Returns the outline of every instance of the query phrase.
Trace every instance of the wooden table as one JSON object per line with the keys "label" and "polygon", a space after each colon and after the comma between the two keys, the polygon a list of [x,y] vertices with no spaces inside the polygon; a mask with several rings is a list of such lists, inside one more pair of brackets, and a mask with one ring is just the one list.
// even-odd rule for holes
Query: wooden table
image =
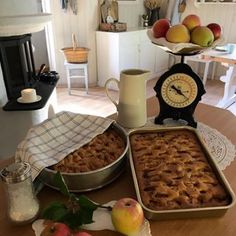
{"label": "wooden table", "polygon": [[[152,236],[223,236],[236,236],[236,205],[233,208],[229,209],[223,217],[217,218],[191,219],[160,221],[151,221]],[[236,144],[236,135],[234,131],[236,126],[236,118],[233,114],[226,110],[202,104],[198,104],[196,111],[196,119],[218,130],[232,141],[232,143]],[[127,168],[123,174],[111,184],[101,189],[85,194],[91,199],[100,203],[104,203],[112,200],[116,200],[123,197],[136,197],[130,170],[127,165]],[[12,236],[16,235],[23,236],[33,236],[34,234],[30,224],[23,226],[11,226],[5,215],[6,211],[6,198],[4,194],[3,186],[1,181],[0,186],[0,236]],[[45,187],[38,195],[40,202],[42,208],[52,201],[65,199],[60,193],[52,189]],[[234,191],[236,192],[236,159],[230,166],[225,169],[224,173]],[[148,116],[156,116],[158,112],[158,104],[157,99],[154,97],[147,100],[148,110]],[[95,236],[99,236],[104,235],[109,236],[121,235],[111,231],[100,231],[98,232],[90,232]],[[0,161],[0,168],[1,168],[13,160]]]}
{"label": "wooden table", "polygon": [[201,56],[203,59],[215,62],[219,62],[223,65],[227,67],[228,67],[226,74],[220,77],[220,80],[225,83],[224,90],[224,94],[222,99],[218,102],[217,106],[221,108],[226,108],[236,101],[236,93],[235,95],[236,89],[236,44],[229,44],[230,46],[232,51],[230,53],[228,52],[217,51],[212,49],[202,53]]}

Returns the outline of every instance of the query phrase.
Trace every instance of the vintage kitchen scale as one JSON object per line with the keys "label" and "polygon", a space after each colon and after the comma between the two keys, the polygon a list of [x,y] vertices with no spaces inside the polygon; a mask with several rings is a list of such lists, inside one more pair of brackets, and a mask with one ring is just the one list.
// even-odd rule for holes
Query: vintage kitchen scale
{"label": "vintage kitchen scale", "polygon": [[195,128],[197,128],[197,123],[194,119],[193,115],[196,107],[202,96],[205,92],[204,86],[200,77],[192,70],[190,66],[184,63],[184,57],[197,54],[198,53],[178,54],[172,54],[176,55],[181,56],[181,62],[172,66],[168,71],[161,75],[154,88],[157,97],[159,101],[160,111],[159,115],[155,119],[155,124],[163,124],[165,120],[170,118],[177,121],[182,120],[188,123],[186,124]]}
{"label": "vintage kitchen scale", "polygon": [[224,41],[223,37],[220,38],[214,41],[210,47],[203,47],[199,45],[191,43],[177,43],[177,44],[168,42],[164,37],[158,38],[154,37],[152,29],[147,30],[147,34],[152,43],[169,53],[181,57],[181,62],[174,65],[160,77],[155,86],[154,89],[156,91],[156,95],[159,101],[160,109],[160,113],[155,119],[155,124],[161,124],[166,123],[166,119],[170,118],[176,121],[185,121],[185,125],[186,124],[195,128],[197,127],[197,123],[194,119],[193,115],[196,107],[202,96],[205,92],[204,86],[200,77],[192,70],[190,66],[184,63],[184,56],[193,56],[203,52],[211,47],[212,48],[223,43]]}

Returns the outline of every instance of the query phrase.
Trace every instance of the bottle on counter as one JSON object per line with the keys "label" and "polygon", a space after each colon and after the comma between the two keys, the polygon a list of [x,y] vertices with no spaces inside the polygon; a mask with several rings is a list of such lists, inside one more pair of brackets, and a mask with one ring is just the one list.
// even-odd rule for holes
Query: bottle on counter
{"label": "bottle on counter", "polygon": [[14,163],[1,170],[0,174],[1,178],[4,183],[4,186],[8,203],[7,213],[9,218],[13,223],[20,224],[28,223],[33,221],[37,216],[39,212],[39,203],[35,195],[32,182],[31,173],[31,168],[29,164],[22,162]]}

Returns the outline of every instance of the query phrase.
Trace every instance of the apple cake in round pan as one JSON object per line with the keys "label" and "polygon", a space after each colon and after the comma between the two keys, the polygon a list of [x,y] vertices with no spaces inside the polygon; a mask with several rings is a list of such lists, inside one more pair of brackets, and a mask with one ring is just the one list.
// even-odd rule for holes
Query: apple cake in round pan
{"label": "apple cake in round pan", "polygon": [[215,174],[205,155],[205,153],[195,133],[186,129],[179,129],[156,132],[139,132],[131,134],[130,138],[131,148],[131,153],[142,202],[148,208],[154,210],[159,210],[182,209],[220,206],[229,204],[231,200],[230,197]]}
{"label": "apple cake in round pan", "polygon": [[101,188],[110,183],[120,176],[120,175],[125,169],[127,162],[128,138],[124,129],[115,122],[113,122],[103,133],[98,135],[88,143],[75,150],[68,155],[61,161],[54,165],[43,169],[39,177],[40,181],[53,188],[58,189],[58,187],[54,180],[55,172],[60,171],[68,187],[71,192],[83,192],[90,191]]}
{"label": "apple cake in round pan", "polygon": [[116,160],[121,156],[125,149],[125,144],[124,140],[118,133],[115,129],[108,128],[104,133],[100,134],[90,141],[90,142],[69,154],[65,158],[55,165],[51,166],[51,169],[62,172],[67,173],[77,173],[88,172],[100,169],[110,164]]}

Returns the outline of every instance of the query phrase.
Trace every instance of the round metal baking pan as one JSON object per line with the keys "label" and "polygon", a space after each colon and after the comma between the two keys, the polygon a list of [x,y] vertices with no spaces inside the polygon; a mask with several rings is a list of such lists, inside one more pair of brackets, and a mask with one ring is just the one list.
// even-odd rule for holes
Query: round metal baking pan
{"label": "round metal baking pan", "polygon": [[[128,136],[126,134],[125,130],[116,123],[114,122],[111,126],[123,139],[125,143],[125,149],[121,156],[115,161],[104,167],[100,169],[88,172],[76,173],[67,173],[61,172],[62,175],[68,187],[71,192],[84,192],[94,190],[102,187],[110,183],[116,179],[122,172],[124,170],[127,163],[128,140]],[[40,173],[39,178],[44,184],[53,188],[58,189],[53,180],[56,171],[46,168]]]}

